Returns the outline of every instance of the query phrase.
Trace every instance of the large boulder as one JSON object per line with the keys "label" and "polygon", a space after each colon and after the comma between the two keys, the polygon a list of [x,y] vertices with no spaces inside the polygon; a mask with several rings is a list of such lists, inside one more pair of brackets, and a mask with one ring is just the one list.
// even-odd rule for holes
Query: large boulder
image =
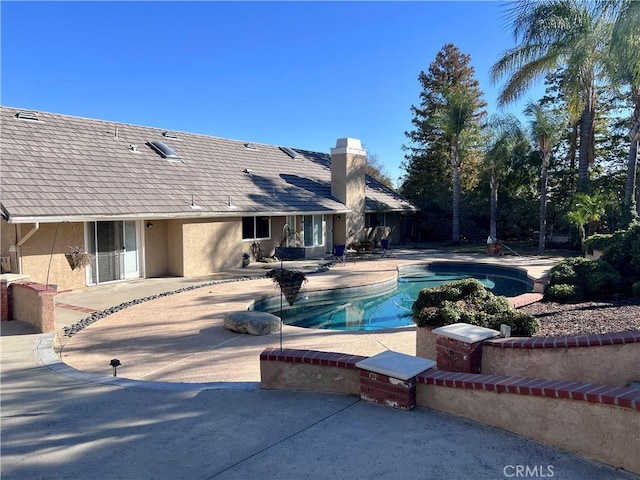
{"label": "large boulder", "polygon": [[272,333],[278,332],[280,328],[280,318],[272,314],[266,312],[252,311],[229,312],[224,321],[224,326],[229,330],[240,333],[246,333],[252,335],[266,335]]}

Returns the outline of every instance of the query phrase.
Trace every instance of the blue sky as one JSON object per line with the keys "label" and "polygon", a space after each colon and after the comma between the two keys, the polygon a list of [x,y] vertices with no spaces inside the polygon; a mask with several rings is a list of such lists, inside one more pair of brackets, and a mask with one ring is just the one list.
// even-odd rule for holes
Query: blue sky
{"label": "blue sky", "polygon": [[[369,151],[377,155],[394,181],[402,174],[404,132],[411,128],[411,105],[419,103],[419,72],[427,69],[445,43],[453,43],[470,56],[490,111],[495,111],[498,86],[490,85],[489,69],[502,52],[515,44],[505,19],[506,7],[503,2],[151,2],[15,2],[1,1],[1,105],[219,136],[326,152],[342,137],[358,137]],[[522,102],[507,109],[519,115],[525,101],[539,97],[542,89],[531,91]]]}

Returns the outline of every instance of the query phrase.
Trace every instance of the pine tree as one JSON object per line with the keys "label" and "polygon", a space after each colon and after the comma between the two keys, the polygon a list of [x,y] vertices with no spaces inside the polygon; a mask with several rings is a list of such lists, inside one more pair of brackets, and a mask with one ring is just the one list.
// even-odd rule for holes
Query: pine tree
{"label": "pine tree", "polygon": [[[462,53],[454,44],[446,44],[437,55],[427,72],[421,71],[418,77],[422,88],[419,106],[412,106],[414,130],[405,133],[411,144],[403,146],[406,152],[403,166],[406,173],[403,179],[402,191],[419,206],[427,217],[435,212],[452,215],[452,239],[454,243],[459,241],[458,208],[459,203],[458,192],[476,184],[478,172],[469,167],[480,164],[481,152],[479,147],[482,118],[486,115],[485,104],[478,82],[474,77],[475,70],[470,66],[471,56]],[[438,224],[432,217],[430,224]]]}

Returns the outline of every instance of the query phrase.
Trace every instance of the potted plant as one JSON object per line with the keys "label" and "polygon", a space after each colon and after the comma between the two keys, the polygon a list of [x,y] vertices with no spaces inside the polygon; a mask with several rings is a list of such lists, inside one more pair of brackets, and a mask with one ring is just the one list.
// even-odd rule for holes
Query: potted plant
{"label": "potted plant", "polygon": [[66,258],[72,270],[88,266],[91,264],[91,255],[85,252],[83,247],[79,246],[69,246],[65,255]]}
{"label": "potted plant", "polygon": [[282,234],[280,245],[275,248],[275,256],[281,259],[301,259],[305,258],[305,249],[301,245],[301,241],[300,232],[297,231],[290,228],[288,224],[284,224]]}

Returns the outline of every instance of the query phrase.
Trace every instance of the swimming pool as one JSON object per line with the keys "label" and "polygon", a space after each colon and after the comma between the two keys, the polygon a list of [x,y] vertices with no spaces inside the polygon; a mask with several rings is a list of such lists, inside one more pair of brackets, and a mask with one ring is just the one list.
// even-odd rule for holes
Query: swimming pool
{"label": "swimming pool", "polygon": [[[400,270],[398,281],[391,284],[381,285],[373,291],[362,293],[362,288],[355,292],[350,289],[325,292],[311,292],[298,298],[291,308],[286,302],[282,314],[284,324],[308,328],[339,330],[376,330],[394,328],[412,325],[412,305],[421,289],[436,287],[448,282],[468,278],[476,278],[496,295],[516,296],[533,290],[533,284],[524,271],[515,269],[489,265],[439,262],[426,265],[416,265]],[[272,298],[255,303],[254,309],[280,315],[280,304]]]}

